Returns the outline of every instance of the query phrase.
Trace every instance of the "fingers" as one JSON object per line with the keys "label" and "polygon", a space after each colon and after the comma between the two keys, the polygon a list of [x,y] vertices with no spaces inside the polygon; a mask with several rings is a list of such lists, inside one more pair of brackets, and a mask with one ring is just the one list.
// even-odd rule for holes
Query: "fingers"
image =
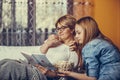
{"label": "fingers", "polygon": [[68,72],[70,71],[59,71],[59,73],[66,74],[70,73]]}
{"label": "fingers", "polygon": [[63,74],[58,73],[57,76],[62,76],[63,77],[67,75]]}
{"label": "fingers", "polygon": [[45,43],[49,40],[45,40],[44,43]]}
{"label": "fingers", "polygon": [[69,76],[70,71],[58,71],[60,72],[56,75],[61,76]]}
{"label": "fingers", "polygon": [[47,44],[48,47],[55,47],[61,44],[60,39],[59,41],[59,36],[54,34],[51,34],[48,38],[48,39],[44,41],[44,44]]}
{"label": "fingers", "polygon": [[69,44],[70,48],[72,46],[76,46],[76,42],[75,41],[71,41]]}
{"label": "fingers", "polygon": [[48,41],[44,44],[48,44],[46,45],[50,47],[55,47],[61,44],[61,42],[59,40],[55,39],[51,40],[46,40]]}
{"label": "fingers", "polygon": [[46,74],[48,70],[48,69],[40,65],[36,64],[35,67],[37,67],[37,69],[41,72],[43,73],[41,74]]}
{"label": "fingers", "polygon": [[70,50],[73,51],[75,51],[77,49],[76,46],[70,46]]}
{"label": "fingers", "polygon": [[75,41],[71,41],[69,45],[70,46],[70,50],[73,51],[75,51],[77,48],[76,42]]}
{"label": "fingers", "polygon": [[75,41],[71,41],[69,45],[74,45],[76,42]]}

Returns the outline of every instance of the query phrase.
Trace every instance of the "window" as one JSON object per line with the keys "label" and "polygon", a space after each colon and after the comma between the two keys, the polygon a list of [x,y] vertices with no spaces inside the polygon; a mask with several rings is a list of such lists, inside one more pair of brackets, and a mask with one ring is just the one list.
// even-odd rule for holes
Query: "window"
{"label": "window", "polygon": [[9,45],[15,46],[19,46],[34,45],[38,45],[42,44],[45,39],[47,38],[47,36],[53,32],[54,32],[55,24],[56,20],[61,16],[68,13],[69,12],[73,10],[68,10],[69,2],[73,0],[1,0],[0,3],[0,27],[1,31],[0,34],[1,38],[0,41],[0,45],[6,45],[11,46]]}

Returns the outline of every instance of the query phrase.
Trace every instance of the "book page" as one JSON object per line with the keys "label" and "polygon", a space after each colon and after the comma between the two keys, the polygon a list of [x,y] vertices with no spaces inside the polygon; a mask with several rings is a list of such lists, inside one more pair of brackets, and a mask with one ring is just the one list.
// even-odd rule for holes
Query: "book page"
{"label": "book page", "polygon": [[57,69],[53,66],[55,65],[52,65],[45,55],[40,54],[39,56],[39,54],[35,54],[29,55],[27,53],[21,52],[21,53],[28,61],[28,63],[33,65],[38,64],[49,69],[53,70]]}

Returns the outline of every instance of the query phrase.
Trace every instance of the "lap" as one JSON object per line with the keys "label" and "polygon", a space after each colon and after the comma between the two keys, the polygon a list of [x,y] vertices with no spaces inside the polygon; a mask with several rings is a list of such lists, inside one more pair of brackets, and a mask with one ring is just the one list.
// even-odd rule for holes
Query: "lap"
{"label": "lap", "polygon": [[0,80],[27,80],[25,79],[30,80],[44,80],[42,79],[46,80],[46,77],[39,72],[36,68],[26,63],[25,65],[25,63],[21,63],[21,62],[17,60],[5,59],[3,60],[1,60],[0,63]]}

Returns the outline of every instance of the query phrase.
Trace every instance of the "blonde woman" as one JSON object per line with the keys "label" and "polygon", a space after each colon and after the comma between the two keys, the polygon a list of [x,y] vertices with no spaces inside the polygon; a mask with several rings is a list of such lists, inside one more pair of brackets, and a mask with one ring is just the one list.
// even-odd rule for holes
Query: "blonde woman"
{"label": "blonde woman", "polygon": [[74,41],[74,37],[75,35],[74,31],[76,22],[76,20],[73,16],[69,15],[65,15],[61,17],[60,17],[57,21],[55,25],[56,27],[57,34],[55,35],[50,35],[49,37],[45,42],[40,48],[41,53],[45,54],[46,56],[52,64],[55,64],[59,61],[66,61],[73,62],[75,66],[77,65],[78,61],[78,56],[76,52],[75,51],[71,51],[69,48],[69,47],[71,43],[72,42]]}
{"label": "blonde woman", "polygon": [[[73,43],[74,41],[74,28],[76,23],[76,19],[70,15],[67,15],[60,17],[56,23],[57,36],[55,35],[50,36],[41,47],[40,49],[41,53],[45,54],[46,56],[53,65],[57,63],[59,61],[68,61],[74,63],[74,69],[77,66],[78,62],[78,56],[76,52],[75,51],[71,51],[69,48],[69,47],[72,41]],[[37,66],[32,66],[29,64],[25,64],[24,62],[24,64],[19,61],[7,59],[6,61],[6,59],[1,61],[0,62],[0,80],[47,80],[46,76],[51,77],[55,77],[57,76],[55,71],[51,70],[48,70],[48,69],[41,66],[37,64],[35,65]],[[48,76],[47,73],[50,73]],[[49,78],[48,80],[50,80]]]}

